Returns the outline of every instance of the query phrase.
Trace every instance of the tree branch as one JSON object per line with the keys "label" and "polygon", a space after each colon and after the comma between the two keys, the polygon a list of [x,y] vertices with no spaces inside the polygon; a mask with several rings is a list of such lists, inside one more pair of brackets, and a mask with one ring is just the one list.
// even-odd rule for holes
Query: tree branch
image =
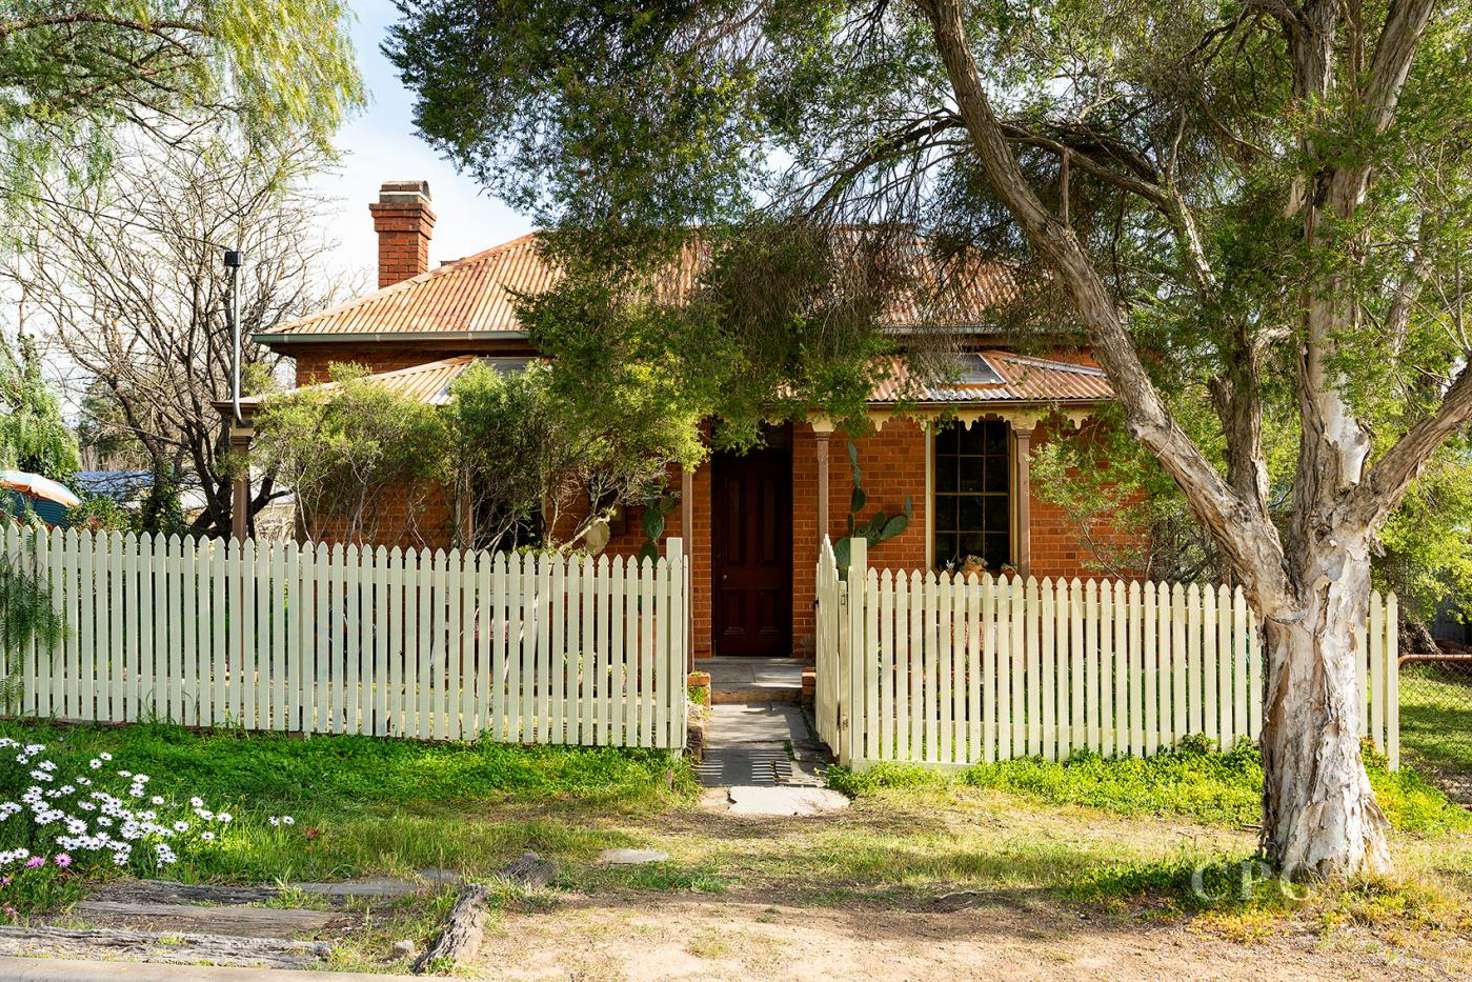
{"label": "tree branch", "polygon": [[1226,483],[1170,415],[1143,366],[1119,312],[1102,279],[1073,233],[1046,210],[1034,193],[1011,152],[982,85],[965,36],[960,4],[954,0],[917,0],[929,20],[959,108],[986,177],[1034,247],[1050,263],[1069,294],[1124,409],[1130,432],[1148,446],[1184,491],[1193,512],[1221,542],[1262,608],[1268,611],[1289,598],[1277,531],[1241,499]]}
{"label": "tree branch", "polygon": [[1472,362],[1468,363],[1448,389],[1436,411],[1409,429],[1369,470],[1365,478],[1344,498],[1336,516],[1338,524],[1374,531],[1399,504],[1411,483],[1436,451],[1449,437],[1472,420]]}

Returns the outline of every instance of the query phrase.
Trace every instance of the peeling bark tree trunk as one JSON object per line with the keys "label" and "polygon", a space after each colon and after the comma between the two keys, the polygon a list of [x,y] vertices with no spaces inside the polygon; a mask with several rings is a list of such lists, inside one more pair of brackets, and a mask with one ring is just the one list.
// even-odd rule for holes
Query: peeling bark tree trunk
{"label": "peeling bark tree trunk", "polygon": [[1264,775],[1261,847],[1267,859],[1293,878],[1337,876],[1350,872],[1386,872],[1391,867],[1386,839],[1387,822],[1374,797],[1361,756],[1361,718],[1363,707],[1358,700],[1356,630],[1367,615],[1370,590],[1368,563],[1352,561],[1339,567],[1337,576],[1324,575],[1312,584],[1299,609],[1263,619],[1267,679],[1262,737]]}
{"label": "peeling bark tree trunk", "polygon": [[[1361,759],[1354,634],[1369,610],[1369,540],[1434,449],[1472,415],[1472,366],[1459,375],[1435,413],[1415,424],[1368,473],[1369,436],[1344,399],[1332,367],[1333,339],[1355,312],[1338,274],[1305,289],[1305,329],[1297,381],[1303,436],[1287,542],[1267,513],[1263,490],[1259,395],[1244,380],[1228,394],[1244,401],[1225,420],[1235,463],[1229,484],[1177,424],[1150,381],[1120,309],[1078,238],[1043,206],[1006,143],[966,40],[962,0],[915,0],[930,21],[976,161],[1027,239],[1065,288],[1124,409],[1126,424],[1184,490],[1193,515],[1220,545],[1263,619],[1268,668],[1262,740],[1265,771],[1262,846],[1265,856],[1293,877],[1341,877],[1389,870],[1385,819],[1377,804]],[[1365,98],[1384,129],[1431,0],[1406,0],[1392,9]],[[1298,88],[1305,96],[1328,91],[1336,5],[1320,4],[1288,27]],[[1320,175],[1328,183],[1305,209],[1306,242],[1314,243],[1320,210],[1349,217],[1362,199],[1368,166]]]}

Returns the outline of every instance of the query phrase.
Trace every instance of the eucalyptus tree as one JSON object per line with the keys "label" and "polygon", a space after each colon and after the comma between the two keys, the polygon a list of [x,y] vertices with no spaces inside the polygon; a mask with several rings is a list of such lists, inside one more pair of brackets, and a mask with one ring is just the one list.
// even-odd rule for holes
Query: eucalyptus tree
{"label": "eucalyptus tree", "polygon": [[[1353,635],[1365,616],[1376,537],[1428,460],[1472,415],[1461,267],[1467,255],[1472,80],[1468,5],[1434,0],[1099,0],[1014,4],[957,0],[689,0],[679,3],[399,0],[402,19],[384,47],[418,97],[416,120],[424,136],[485,184],[564,227],[615,228],[617,235],[564,236],[561,249],[585,256],[640,241],[640,230],[780,216],[784,221],[910,229],[952,263],[984,251],[1009,257],[1024,273],[1025,320],[1078,330],[1111,379],[1129,433],[1160,462],[1247,591],[1263,625],[1266,659],[1262,846],[1267,857],[1295,875],[1344,875],[1389,867],[1384,821],[1361,762]],[[1262,435],[1266,417],[1293,432],[1287,502],[1271,508]],[[1211,425],[1187,427],[1176,417],[1179,393],[1209,399]]]}

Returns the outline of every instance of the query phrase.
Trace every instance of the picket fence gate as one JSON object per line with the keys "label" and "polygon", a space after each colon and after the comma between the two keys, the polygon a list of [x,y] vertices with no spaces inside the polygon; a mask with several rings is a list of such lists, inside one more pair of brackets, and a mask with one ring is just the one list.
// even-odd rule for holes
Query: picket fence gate
{"label": "picket fence gate", "polygon": [[[1257,623],[1240,588],[1142,582],[1029,579],[938,573],[878,571],[868,568],[864,541],[855,537],[846,579],[840,577],[831,544],[825,541],[817,567],[816,718],[819,734],[843,764],[859,769],[884,760],[959,767],[1025,756],[1064,759],[1080,749],[1106,755],[1146,756],[1174,746],[1185,736],[1203,735],[1225,750],[1244,737],[1255,740],[1261,730],[1263,671]],[[1368,624],[1358,633],[1361,729],[1397,769],[1399,758],[1397,599],[1372,593]]]}
{"label": "picket fence gate", "polygon": [[6,555],[40,573],[67,628],[53,651],[34,644],[5,667],[5,678],[20,680],[19,704],[7,712],[72,721],[169,720],[187,725],[320,733],[356,733],[441,740],[479,738],[510,742],[682,748],[685,742],[688,572],[680,539],[668,539],[665,556],[653,561],[448,550],[425,551],[67,531],[34,532],[11,525],[3,532]]}

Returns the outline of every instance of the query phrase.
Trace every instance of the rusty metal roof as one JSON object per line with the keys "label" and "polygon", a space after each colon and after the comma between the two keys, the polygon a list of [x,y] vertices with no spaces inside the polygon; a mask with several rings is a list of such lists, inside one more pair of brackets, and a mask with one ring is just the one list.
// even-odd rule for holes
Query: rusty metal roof
{"label": "rusty metal roof", "polygon": [[[516,370],[525,366],[530,359],[518,358],[495,358],[466,355],[444,359],[393,371],[367,376],[365,381],[382,386],[394,393],[430,405],[439,406],[449,403],[451,386],[476,361],[492,365],[504,371]],[[289,391],[294,394],[310,391],[329,391],[339,386],[335,381],[297,388]],[[241,399],[242,410],[252,412],[270,395]],[[228,402],[218,404],[228,408]]]}
{"label": "rusty metal roof", "polygon": [[556,282],[556,272],[540,258],[534,232],[465,258],[443,264],[437,268],[323,312],[275,328],[258,336],[262,341],[315,338],[329,339],[383,335],[500,336],[523,334],[514,309],[514,292],[538,293]]}
{"label": "rusty metal roof", "polygon": [[[938,383],[917,378],[900,357],[891,359],[887,378],[877,386],[870,398],[871,403],[960,404],[999,402],[1098,402],[1113,399],[1114,393],[1103,370],[1087,356],[1079,355],[1076,360],[1036,357],[1003,350],[986,350],[958,356],[954,383]],[[990,369],[997,381],[982,381],[989,376],[985,369]],[[979,359],[981,364],[966,364],[966,359]]]}
{"label": "rusty metal roof", "polygon": [[[516,297],[544,292],[560,280],[560,272],[545,261],[538,247],[537,232],[455,261],[357,299],[256,335],[260,342],[361,340],[388,341],[427,336],[437,339],[472,339],[525,337],[515,309]],[[923,269],[916,281],[925,285],[895,299],[881,318],[893,330],[926,326],[981,328],[989,310],[1018,295],[1012,268],[999,263],[978,261],[963,269],[956,264],[936,264],[918,247],[913,253]],[[665,302],[676,301],[691,294],[711,253],[699,240],[688,243],[652,286],[654,295]]]}
{"label": "rusty metal roof", "polygon": [[[1113,399],[1113,391],[1102,369],[1084,354],[1070,356],[1078,360],[1037,357],[996,349],[953,356],[958,360],[955,383],[927,381],[916,376],[901,357],[889,358],[887,378],[878,384],[869,399],[870,404],[957,405],[993,403],[1094,403]],[[448,404],[452,384],[477,360],[510,372],[524,367],[530,359],[463,355],[369,376],[367,381],[384,386],[395,393],[433,406]],[[252,414],[266,397],[249,397],[241,400],[243,412]],[[332,390],[338,383],[328,382],[291,390],[295,392]],[[216,407],[228,411],[229,402],[218,402]]]}

